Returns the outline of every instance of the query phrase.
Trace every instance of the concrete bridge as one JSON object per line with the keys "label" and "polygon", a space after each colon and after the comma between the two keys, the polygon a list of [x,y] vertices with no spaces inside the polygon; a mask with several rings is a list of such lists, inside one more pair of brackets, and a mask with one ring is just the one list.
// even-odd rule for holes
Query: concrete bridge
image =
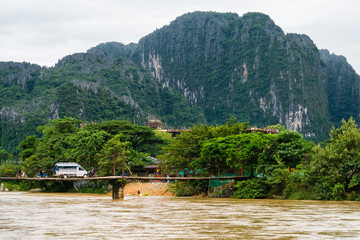
{"label": "concrete bridge", "polygon": [[34,177],[36,178],[24,177],[0,177],[0,181],[55,181],[59,182],[64,181],[87,181],[108,180],[113,187],[112,194],[112,198],[115,200],[120,199],[124,199],[124,188],[127,182],[130,181],[142,180],[143,181],[165,181],[174,180],[178,181],[201,180],[232,180],[230,179],[237,180],[245,180],[250,177],[244,176],[231,176],[209,177],[148,177],[126,176],[105,176],[103,177],[99,177],[77,178],[60,178],[50,177],[42,178]]}

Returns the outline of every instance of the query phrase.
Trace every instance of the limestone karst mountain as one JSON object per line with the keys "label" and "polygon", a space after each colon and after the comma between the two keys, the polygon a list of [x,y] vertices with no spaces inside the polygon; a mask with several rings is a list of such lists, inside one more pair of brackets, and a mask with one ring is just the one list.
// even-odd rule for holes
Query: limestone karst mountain
{"label": "limestone karst mountain", "polygon": [[177,18],[169,24],[140,39],[139,43],[126,45],[115,42],[103,43],[90,49],[85,53],[78,53],[64,57],[51,69],[27,63],[0,62],[0,146],[14,152],[18,143],[28,135],[36,134],[35,127],[44,124],[50,119],[68,116],[78,118],[86,122],[116,119],[125,119],[135,123],[143,124],[150,118],[160,119],[168,126],[179,128],[199,123],[208,124],[222,124],[233,118],[243,122],[247,121],[253,126],[263,127],[280,123],[289,129],[298,131],[309,139],[322,140],[327,137],[332,124],[338,124],[341,119],[350,117],[359,118],[359,77],[343,57],[332,55],[326,50],[319,50],[309,36],[297,34],[286,34],[266,15],[259,13],[248,13],[241,17],[233,13],[196,12],[186,14]]}

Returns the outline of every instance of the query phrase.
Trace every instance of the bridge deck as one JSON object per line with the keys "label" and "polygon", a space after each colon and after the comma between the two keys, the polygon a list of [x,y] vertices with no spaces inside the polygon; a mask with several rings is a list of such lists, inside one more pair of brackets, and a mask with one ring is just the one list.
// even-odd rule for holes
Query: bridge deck
{"label": "bridge deck", "polygon": [[73,178],[75,177],[69,178],[62,178],[50,177],[44,178],[16,177],[0,177],[0,180],[7,181],[13,180],[22,181],[77,181],[85,181],[106,180],[126,179],[131,180],[154,180],[154,181],[158,180],[162,181],[173,180],[207,180],[217,180],[246,179],[250,177],[244,176],[212,177],[157,177],[145,177],[127,176],[121,177],[123,176],[106,176],[104,177],[100,177],[78,178]]}

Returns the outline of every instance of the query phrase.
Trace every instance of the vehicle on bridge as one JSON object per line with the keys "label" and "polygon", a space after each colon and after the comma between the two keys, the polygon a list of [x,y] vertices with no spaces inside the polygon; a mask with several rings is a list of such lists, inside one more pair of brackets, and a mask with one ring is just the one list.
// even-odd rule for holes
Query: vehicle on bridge
{"label": "vehicle on bridge", "polygon": [[55,173],[54,176],[57,176],[62,178],[75,177],[80,177],[87,178],[88,176],[88,172],[80,165],[76,163],[72,162],[58,162],[57,164],[56,162],[54,169]]}

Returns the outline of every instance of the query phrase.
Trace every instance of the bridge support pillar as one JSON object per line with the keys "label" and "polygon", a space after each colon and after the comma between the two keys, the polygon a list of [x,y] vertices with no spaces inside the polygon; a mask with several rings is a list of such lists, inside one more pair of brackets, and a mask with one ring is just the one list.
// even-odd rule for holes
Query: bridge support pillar
{"label": "bridge support pillar", "polygon": [[116,180],[111,182],[113,188],[112,193],[112,199],[115,200],[124,200],[124,188],[126,184],[126,182],[121,180]]}

